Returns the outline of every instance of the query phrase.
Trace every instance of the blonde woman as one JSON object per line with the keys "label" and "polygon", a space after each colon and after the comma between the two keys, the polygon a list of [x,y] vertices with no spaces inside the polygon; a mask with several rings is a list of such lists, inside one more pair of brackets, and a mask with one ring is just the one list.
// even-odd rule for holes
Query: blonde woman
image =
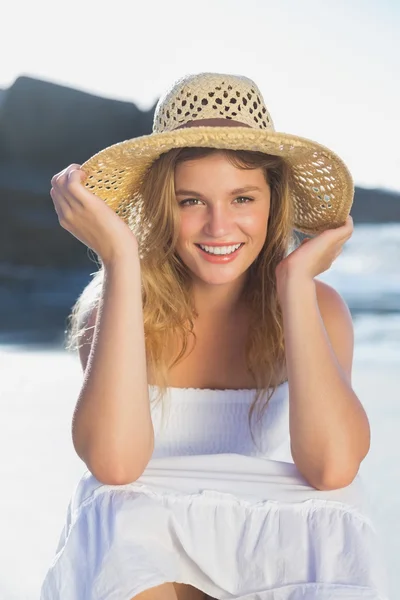
{"label": "blonde woman", "polygon": [[[243,76],[206,73],[180,78],[160,100],[155,113],[153,133],[106,148],[82,165],[72,165],[53,177],[51,194],[61,225],[99,255],[101,266],[71,311],[68,348],[78,348],[84,376],[72,423],[74,449],[88,468],[72,496],[56,555],[43,583],[40,600],[199,600],[206,598],[245,600],[386,599],[374,529],[367,515],[358,470],[370,447],[369,419],[352,387],[353,328],[349,309],[337,291],[315,278],[330,267],[354,231],[350,212],[354,190],[348,169],[334,152],[308,139],[276,132],[261,92],[253,81]],[[294,232],[310,234],[301,244]]]}

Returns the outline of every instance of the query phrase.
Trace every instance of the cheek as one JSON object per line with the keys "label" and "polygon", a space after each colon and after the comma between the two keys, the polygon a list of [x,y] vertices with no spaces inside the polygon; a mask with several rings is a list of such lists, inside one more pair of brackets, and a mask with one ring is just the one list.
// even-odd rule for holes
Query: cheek
{"label": "cheek", "polygon": [[242,219],[241,223],[244,229],[245,229],[247,233],[255,238],[259,237],[260,235],[264,236],[266,234],[268,223],[269,212],[262,209],[253,212]]}
{"label": "cheek", "polygon": [[187,235],[185,234],[190,233],[190,232],[194,227],[194,221],[186,216],[181,216],[180,221],[179,228],[181,238],[182,237]]}
{"label": "cheek", "polygon": [[188,215],[181,215],[180,220],[179,229],[178,246],[182,247],[185,243],[189,243],[195,238],[198,231],[198,222],[195,221],[197,220],[192,218]]}

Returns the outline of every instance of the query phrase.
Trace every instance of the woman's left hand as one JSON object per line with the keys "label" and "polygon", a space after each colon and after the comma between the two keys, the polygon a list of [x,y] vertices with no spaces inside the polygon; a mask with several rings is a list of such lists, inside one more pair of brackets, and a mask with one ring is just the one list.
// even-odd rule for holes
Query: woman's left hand
{"label": "woman's left hand", "polygon": [[343,225],[334,229],[329,229],[324,231],[313,238],[307,238],[302,241],[299,247],[281,261],[276,268],[276,276],[279,281],[279,277],[285,277],[290,273],[298,276],[312,279],[330,268],[334,261],[341,252],[345,243],[351,236],[353,232],[353,218],[349,215]]}

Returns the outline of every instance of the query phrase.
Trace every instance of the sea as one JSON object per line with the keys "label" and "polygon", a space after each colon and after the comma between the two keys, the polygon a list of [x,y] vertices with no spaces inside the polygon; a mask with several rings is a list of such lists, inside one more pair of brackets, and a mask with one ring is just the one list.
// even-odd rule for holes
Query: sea
{"label": "sea", "polygon": [[[73,450],[71,438],[71,419],[82,381],[82,373],[77,356],[64,350],[62,345],[23,345],[20,334],[0,339],[0,482],[0,600],[38,600],[41,584],[52,561],[62,528],[69,499],[86,467]],[[317,278],[333,286],[345,299],[352,313],[355,339],[352,385],[369,416],[372,435],[370,451],[359,470],[370,501],[371,512],[382,546],[382,557],[387,571],[389,598],[395,600],[400,596],[400,224],[355,225],[353,234],[330,269]]]}

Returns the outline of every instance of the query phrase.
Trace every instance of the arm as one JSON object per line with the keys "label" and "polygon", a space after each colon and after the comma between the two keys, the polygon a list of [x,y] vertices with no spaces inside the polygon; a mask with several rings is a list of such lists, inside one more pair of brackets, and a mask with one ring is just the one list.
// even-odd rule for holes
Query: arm
{"label": "arm", "polygon": [[333,489],[348,486],[357,474],[360,464],[367,454],[370,446],[370,430],[367,416],[351,385],[351,375],[354,339],[351,316],[347,306],[338,293],[328,285],[313,279],[298,277],[292,272],[286,274],[279,280],[278,293],[282,309],[289,387],[289,413],[292,457],[298,469],[313,486],[319,489]]}
{"label": "arm", "polygon": [[137,248],[105,267],[105,276],[99,310],[91,314],[87,323],[95,325],[92,340],[86,336],[80,354],[85,373],[83,383],[74,413],[72,425],[73,444],[77,453],[98,480],[107,484],[124,484],[135,480],[141,475],[150,460],[154,446],[154,432],[151,418],[148,388],[141,292],[140,263]]}

